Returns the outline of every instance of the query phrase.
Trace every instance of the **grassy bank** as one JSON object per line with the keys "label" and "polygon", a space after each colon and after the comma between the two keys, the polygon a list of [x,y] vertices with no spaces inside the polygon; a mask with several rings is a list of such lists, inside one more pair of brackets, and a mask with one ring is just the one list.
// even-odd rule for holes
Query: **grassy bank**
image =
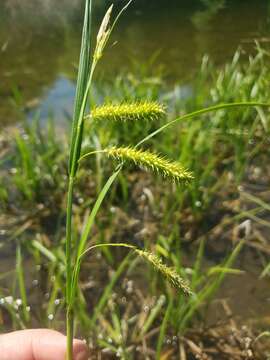
{"label": "grassy bank", "polygon": [[[145,146],[178,161],[193,172],[195,179],[189,187],[163,186],[160,178],[154,179],[147,172],[132,168],[126,169],[112,189],[95,223],[90,244],[125,242],[147,249],[160,256],[166,264],[175,268],[182,277],[190,281],[194,295],[188,300],[171,288],[156,271],[123,250],[100,249],[83,265],[77,309],[76,329],[103,358],[143,359],[152,358],[172,359],[180,356],[192,359],[204,353],[220,359],[244,359],[250,351],[257,360],[265,358],[254,338],[263,329],[259,325],[250,330],[228,324],[230,316],[229,306],[219,295],[219,289],[224,280],[249,274],[252,269],[241,261],[247,253],[256,255],[256,276],[267,276],[269,251],[267,235],[268,222],[269,146],[269,117],[267,109],[242,107],[229,110],[221,110],[179,122],[173,131],[166,131],[150,139]],[[2,329],[44,326],[63,329],[64,257],[66,187],[68,146],[67,135],[55,130],[54,119],[42,128],[37,119],[30,122],[26,121],[13,131],[3,130],[1,142],[1,177],[0,191],[3,229],[1,233],[3,253],[15,255],[8,260],[16,265],[16,270],[1,274]],[[256,55],[250,59],[239,51],[228,65],[218,69],[205,57],[192,85],[171,85],[163,72],[152,64],[134,65],[133,71],[119,75],[109,83],[100,78],[95,82],[91,100],[93,105],[109,101],[115,103],[125,100],[157,100],[166,106],[169,118],[143,124],[122,124],[106,121],[92,129],[83,144],[83,152],[95,151],[120,143],[128,146],[137,142],[164,123],[182,114],[220,103],[254,101],[268,102],[270,69],[268,51],[258,48]],[[75,224],[74,237],[78,238],[80,229],[96,197],[114,167],[98,152],[80,172],[75,195]],[[209,324],[209,309],[215,309],[217,302],[222,308],[222,325],[215,316]],[[250,337],[250,344],[246,346],[243,339]],[[28,265],[23,271],[23,263]]]}

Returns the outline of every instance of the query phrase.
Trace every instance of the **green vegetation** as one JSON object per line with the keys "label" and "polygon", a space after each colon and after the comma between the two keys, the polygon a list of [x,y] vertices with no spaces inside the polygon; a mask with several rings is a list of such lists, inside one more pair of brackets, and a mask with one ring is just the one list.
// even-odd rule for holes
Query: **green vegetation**
{"label": "green vegetation", "polygon": [[[12,328],[30,327],[36,324],[63,329],[66,298],[70,360],[73,330],[84,337],[92,348],[126,359],[136,359],[137,353],[150,358],[166,359],[183,350],[195,357],[195,350],[183,340],[189,329],[205,320],[204,312],[220,288],[225,276],[241,276],[242,272],[233,267],[243,246],[251,242],[246,235],[233,236],[236,244],[231,243],[232,231],[247,218],[259,223],[264,220],[259,218],[267,209],[267,203],[244,194],[243,186],[256,180],[256,174],[264,174],[269,156],[269,118],[266,105],[270,97],[268,84],[270,75],[269,52],[258,47],[256,56],[245,59],[239,50],[229,65],[217,70],[205,56],[192,89],[192,96],[185,100],[177,98],[177,91],[170,92],[162,75],[150,66],[139,64],[132,74],[119,74],[113,83],[93,79],[94,69],[102,54],[112,28],[108,27],[111,10],[107,13],[100,31],[92,65],[90,63],[90,32],[91,2],[86,2],[85,23],[77,90],[70,155],[66,133],[60,139],[52,120],[46,128],[41,128],[38,121],[25,122],[22,129],[1,144],[1,162],[3,169],[0,192],[3,216],[9,228],[6,235],[10,243],[16,243],[16,273],[2,273],[2,279],[15,279],[11,287],[1,289],[1,301]],[[228,242],[219,262],[205,267],[208,243],[220,240]],[[175,180],[164,187],[162,177],[156,179],[136,168],[127,174],[124,166],[127,161]],[[37,292],[43,303],[35,304],[31,296],[31,288],[26,279],[32,276],[40,286]],[[23,271],[23,261],[30,261],[34,270],[33,276]],[[88,98],[94,111],[85,117]],[[178,293],[165,279],[184,290]],[[193,247],[188,260],[185,255],[188,247]],[[69,193],[66,198],[66,182],[69,177]],[[169,116],[166,120],[164,107],[158,104],[165,104]],[[256,206],[246,208],[247,199]],[[239,205],[232,207],[233,201],[240,198]],[[261,275],[268,276],[269,265]],[[266,258],[262,255],[263,265],[267,265]],[[114,157],[116,165],[107,160]],[[67,219],[67,237],[64,231]]]}
{"label": "green vegetation", "polygon": [[[120,162],[99,193],[96,201],[87,219],[79,240],[74,243],[73,238],[73,201],[77,172],[80,165],[81,153],[84,136],[84,124],[87,120],[85,116],[87,100],[91,92],[91,86],[95,69],[98,62],[102,57],[104,49],[114,27],[121,15],[128,7],[132,0],[128,1],[127,5],[121,10],[113,24],[110,23],[113,6],[109,8],[101,24],[97,37],[97,41],[93,56],[92,63],[90,59],[90,48],[89,44],[91,36],[92,1],[87,0],[86,4],[80,61],[77,85],[69,161],[68,188],[67,200],[65,252],[66,288],[65,298],[66,302],[67,360],[73,360],[74,318],[76,314],[76,305],[78,289],[78,284],[82,260],[85,255],[97,247],[122,247],[131,248],[140,256],[146,260],[170,281],[174,285],[190,296],[191,292],[187,283],[183,281],[178,273],[163,264],[161,260],[150,252],[138,249],[125,243],[121,244],[117,243],[111,244],[106,243],[86,248],[94,221],[101,205],[107,193],[118,176],[127,159],[153,171],[160,172],[166,177],[177,182],[188,182],[192,179],[192,175],[178,164],[170,162],[153,153],[132,148],[116,147],[100,151],[107,153],[111,157],[117,158]],[[111,118],[122,121],[156,119],[164,114],[164,108],[157,103],[145,102],[101,107],[94,110],[93,119]],[[93,152],[83,156],[93,154]]]}

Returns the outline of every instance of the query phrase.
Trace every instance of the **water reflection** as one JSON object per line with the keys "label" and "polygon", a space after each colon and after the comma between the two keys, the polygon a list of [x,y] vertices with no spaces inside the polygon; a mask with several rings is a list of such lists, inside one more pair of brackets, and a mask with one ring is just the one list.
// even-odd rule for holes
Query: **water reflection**
{"label": "water reflection", "polygon": [[[268,2],[263,0],[259,2],[252,1],[233,1],[215,0],[215,6],[207,6],[207,0],[196,1],[174,0],[168,2],[153,0],[137,0],[122,20],[112,39],[118,41],[117,45],[108,49],[106,57],[103,62],[103,68],[107,76],[112,76],[121,69],[128,67],[130,55],[138,61],[144,61],[158,49],[162,49],[158,61],[165,64],[173,81],[189,82],[201,59],[202,54],[207,53],[219,64],[230,58],[240,43],[251,52],[253,39],[262,37],[268,41]],[[41,112],[45,117],[50,109],[55,110],[60,103],[59,118],[66,110],[70,111],[74,90],[73,82],[78,58],[83,7],[84,0],[64,0],[60,2],[55,0],[2,0],[0,4],[0,75],[1,79],[0,96],[0,123],[7,123],[18,121],[18,111],[11,100],[14,94],[22,93],[20,101],[27,111],[40,104]],[[105,1],[99,0],[95,15],[95,26],[100,22]]]}

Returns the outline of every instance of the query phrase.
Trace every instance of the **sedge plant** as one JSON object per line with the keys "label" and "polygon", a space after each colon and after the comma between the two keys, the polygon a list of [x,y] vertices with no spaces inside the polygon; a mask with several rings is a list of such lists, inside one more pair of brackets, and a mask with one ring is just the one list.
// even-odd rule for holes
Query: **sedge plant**
{"label": "sedge plant", "polygon": [[[91,124],[109,121],[122,122],[137,122],[150,121],[154,122],[158,119],[165,118],[165,107],[157,102],[149,101],[132,102],[115,105],[111,103],[89,109],[89,98],[95,70],[98,63],[102,57],[106,45],[114,27],[122,14],[134,0],[129,0],[116,17],[114,21],[111,22],[113,6],[108,9],[102,22],[96,38],[95,51],[91,51],[92,8],[93,0],[86,0],[81,50],[79,65],[69,157],[69,167],[66,220],[66,257],[65,261],[66,271],[66,302],[67,360],[73,360],[73,345],[75,306],[76,297],[78,293],[78,284],[82,260],[86,254],[100,247],[123,247],[128,249],[145,260],[169,280],[172,285],[182,290],[184,294],[188,295],[192,293],[187,282],[181,278],[177,271],[167,266],[155,254],[126,243],[109,243],[87,246],[91,230],[100,207],[107,193],[125,165],[131,163],[150,171],[160,174],[166,179],[178,184],[188,185],[193,179],[192,173],[176,162],[141,147],[148,140],[164,131],[178,122],[193,118],[212,111],[224,110],[240,106],[268,106],[268,104],[253,102],[219,104],[184,115],[168,122],[148,135],[134,146],[121,145],[84,153],[82,148],[86,122],[90,124],[87,128],[91,130]],[[74,231],[73,222],[73,196],[79,168],[85,164],[84,159],[97,154],[104,154],[109,159],[114,159],[119,163],[98,194],[96,201],[85,223],[78,241],[74,242],[73,235]]]}

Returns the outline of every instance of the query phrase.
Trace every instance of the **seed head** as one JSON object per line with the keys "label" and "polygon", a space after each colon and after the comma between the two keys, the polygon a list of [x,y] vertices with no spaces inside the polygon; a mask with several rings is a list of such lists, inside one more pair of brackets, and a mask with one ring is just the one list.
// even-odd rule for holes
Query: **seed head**
{"label": "seed head", "polygon": [[165,116],[165,110],[164,106],[156,102],[150,102],[146,101],[144,102],[125,103],[116,105],[112,104],[106,104],[99,107],[94,108],[91,113],[91,117],[95,120],[101,121],[105,120],[122,121],[130,121],[153,120],[157,120]]}
{"label": "seed head", "polygon": [[158,271],[166,278],[167,278],[174,287],[181,289],[184,293],[186,295],[190,295],[192,294],[191,290],[188,285],[188,283],[175,271],[176,270],[165,265],[159,257],[150,252],[143,250],[136,249],[135,252],[146,260]]}
{"label": "seed head", "polygon": [[133,162],[137,165],[150,170],[154,172],[159,173],[166,178],[178,183],[189,183],[193,178],[192,174],[181,166],[179,163],[170,161],[153,153],[148,151],[144,151],[129,147],[113,147],[110,149],[106,149],[105,152],[111,157],[116,158],[123,161],[127,160]]}
{"label": "seed head", "polygon": [[96,61],[99,60],[102,56],[104,48],[109,37],[110,31],[109,24],[113,7],[113,5],[111,5],[107,11],[103,19],[100,27],[98,33],[97,37],[97,41],[96,48],[94,54],[94,58]]}

